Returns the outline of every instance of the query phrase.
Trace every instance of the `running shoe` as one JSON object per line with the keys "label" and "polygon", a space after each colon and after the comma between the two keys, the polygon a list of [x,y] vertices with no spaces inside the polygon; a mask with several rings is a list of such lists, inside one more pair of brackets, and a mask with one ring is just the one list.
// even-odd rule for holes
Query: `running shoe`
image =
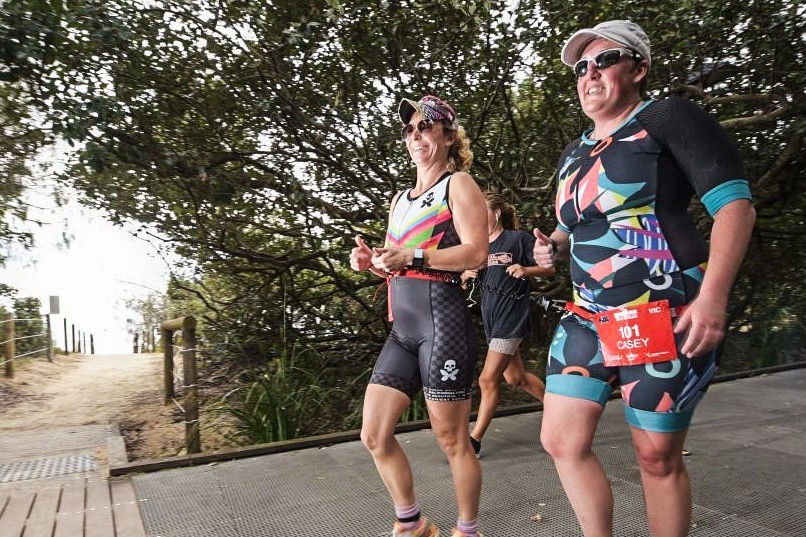
{"label": "running shoe", "polygon": [[429,522],[426,517],[422,517],[422,524],[417,528],[413,530],[403,530],[399,522],[395,521],[392,533],[392,537],[439,537],[439,530],[434,524]]}
{"label": "running shoe", "polygon": [[478,459],[479,455],[481,448],[481,442],[470,436],[470,441],[472,445],[474,452]]}

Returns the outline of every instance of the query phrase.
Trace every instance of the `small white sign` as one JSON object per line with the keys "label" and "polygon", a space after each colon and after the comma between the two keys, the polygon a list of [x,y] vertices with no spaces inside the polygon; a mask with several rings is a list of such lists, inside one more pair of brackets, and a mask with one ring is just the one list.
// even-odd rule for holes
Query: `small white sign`
{"label": "small white sign", "polygon": [[51,296],[49,297],[50,307],[50,312],[48,313],[56,315],[60,313],[59,300],[59,296]]}

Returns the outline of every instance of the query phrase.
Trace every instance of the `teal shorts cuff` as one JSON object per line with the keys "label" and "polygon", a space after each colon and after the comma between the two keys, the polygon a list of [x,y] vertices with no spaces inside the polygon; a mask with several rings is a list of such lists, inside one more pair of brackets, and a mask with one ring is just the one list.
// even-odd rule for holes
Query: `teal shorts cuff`
{"label": "teal shorts cuff", "polygon": [[579,375],[553,374],[546,377],[546,392],[571,397],[584,399],[592,401],[604,406],[612,392],[612,386],[601,380]]}
{"label": "teal shorts cuff", "polygon": [[642,430],[668,433],[680,431],[689,428],[694,410],[683,411],[679,412],[656,412],[637,409],[624,405],[626,421],[632,426]]}

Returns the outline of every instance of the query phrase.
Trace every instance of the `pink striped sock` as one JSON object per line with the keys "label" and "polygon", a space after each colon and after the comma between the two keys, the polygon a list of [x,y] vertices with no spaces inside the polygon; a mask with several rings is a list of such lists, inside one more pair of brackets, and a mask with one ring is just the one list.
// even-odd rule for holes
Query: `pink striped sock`
{"label": "pink striped sock", "polygon": [[409,530],[417,528],[421,522],[419,505],[416,503],[410,506],[395,506],[395,511],[396,517],[402,529]]}
{"label": "pink striped sock", "polygon": [[476,519],[471,521],[467,521],[457,520],[457,529],[461,532],[467,537],[478,537],[478,520]]}

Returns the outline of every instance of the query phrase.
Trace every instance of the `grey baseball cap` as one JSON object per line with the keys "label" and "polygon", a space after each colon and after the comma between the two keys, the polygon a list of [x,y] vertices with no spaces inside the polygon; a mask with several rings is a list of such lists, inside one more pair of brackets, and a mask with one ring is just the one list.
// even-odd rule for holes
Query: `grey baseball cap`
{"label": "grey baseball cap", "polygon": [[572,67],[580,58],[585,47],[592,41],[598,38],[603,38],[619,44],[640,54],[651,66],[650,43],[645,31],[638,25],[628,20],[613,20],[600,23],[592,28],[587,28],[577,31],[565,42],[561,54],[562,63]]}

